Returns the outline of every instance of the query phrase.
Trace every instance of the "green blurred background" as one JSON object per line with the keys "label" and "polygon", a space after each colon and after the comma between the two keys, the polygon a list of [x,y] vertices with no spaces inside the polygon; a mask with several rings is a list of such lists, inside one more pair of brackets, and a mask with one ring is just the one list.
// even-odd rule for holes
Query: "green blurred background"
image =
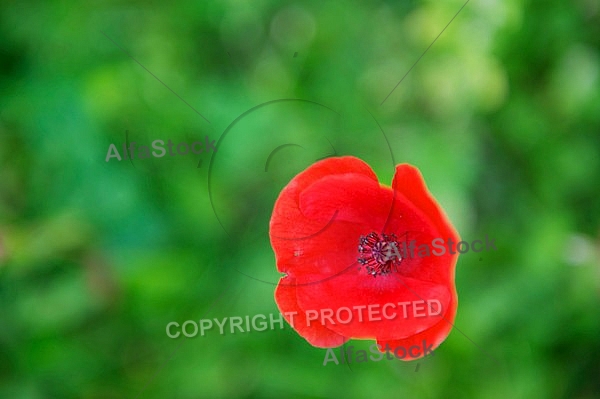
{"label": "green blurred background", "polygon": [[[177,3],[3,1],[0,7],[0,355],[0,398],[600,398],[600,3],[596,0],[559,1],[471,0],[386,101],[381,103],[465,3],[459,1],[197,1]],[[394,163],[414,163],[464,239],[495,238],[499,251],[461,255],[455,272],[459,304],[456,327],[431,358],[413,362],[387,361],[322,367],[325,351],[311,346],[290,328],[221,335],[215,329],[203,337],[170,339],[164,330],[168,322],[276,313],[273,291],[278,278],[268,237],[268,222],[276,196],[291,178],[318,159],[336,155],[355,155],[369,163],[385,185],[391,182]],[[108,146],[125,142],[129,140],[145,146],[158,139],[189,143],[209,137],[220,144],[216,153],[105,162]],[[368,348],[372,341],[352,341],[356,348]],[[279,99],[308,99],[267,103]]]}

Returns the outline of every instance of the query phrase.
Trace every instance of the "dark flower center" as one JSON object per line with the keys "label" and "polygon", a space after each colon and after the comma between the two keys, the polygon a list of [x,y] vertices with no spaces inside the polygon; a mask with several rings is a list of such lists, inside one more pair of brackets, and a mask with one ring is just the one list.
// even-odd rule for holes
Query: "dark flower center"
{"label": "dark flower center", "polygon": [[400,263],[403,260],[399,253],[397,237],[393,234],[389,235],[385,234],[381,234],[381,238],[376,232],[371,232],[365,236],[361,236],[359,242],[358,249],[359,255],[358,262],[365,267],[367,273],[374,276],[387,274],[394,270]]}

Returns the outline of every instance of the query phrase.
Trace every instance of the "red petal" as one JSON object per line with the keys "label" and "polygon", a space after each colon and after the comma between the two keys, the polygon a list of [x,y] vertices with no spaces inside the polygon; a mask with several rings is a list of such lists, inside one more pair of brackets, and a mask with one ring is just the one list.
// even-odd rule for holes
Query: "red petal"
{"label": "red petal", "polygon": [[305,313],[298,305],[296,294],[296,283],[292,277],[286,277],[281,279],[275,291],[275,299],[281,313],[291,326],[312,345],[316,347],[326,348],[339,346],[350,339],[340,335],[323,326],[322,324],[313,322],[308,326]]}
{"label": "red petal", "polygon": [[395,191],[402,194],[415,208],[419,210],[428,217],[430,223],[437,229],[438,237],[445,238],[452,238],[455,242],[460,241],[460,237],[452,225],[442,209],[432,196],[427,187],[419,170],[414,166],[407,164],[399,164],[396,168],[392,186]]}
{"label": "red petal", "polygon": [[335,224],[329,222],[335,214],[335,208],[327,219],[315,220],[307,217],[300,211],[300,196],[302,192],[320,179],[333,175],[352,176],[377,182],[376,176],[366,163],[354,157],[344,157],[340,158],[330,158],[316,163],[295,177],[282,191],[276,202],[270,224],[270,239],[275,252],[278,271],[293,274],[296,269],[322,273],[325,277],[333,275],[351,265],[354,260],[351,254],[356,248],[356,243],[345,242],[349,251],[340,251],[348,254],[349,263],[344,259],[323,259],[323,249],[328,248],[322,243],[341,242],[338,237],[353,228],[358,232],[361,228],[345,225]]}
{"label": "red petal", "polygon": [[[422,345],[423,341],[425,341],[428,348],[431,344],[431,349],[436,349],[446,338],[452,329],[455,318],[457,306],[456,298],[455,296],[445,316],[438,323],[427,330],[403,339],[391,340],[377,340],[378,345],[380,345],[380,349],[383,353],[386,343],[393,350],[397,347],[402,346],[400,347],[408,348],[413,345]],[[401,359],[406,361],[413,360],[423,357],[423,353],[420,353],[420,355],[415,357],[408,355],[405,358]]]}
{"label": "red petal", "polygon": [[[376,181],[358,174],[344,174],[324,177],[302,192],[300,196],[300,209],[308,219],[324,221],[328,220],[332,214],[336,212],[335,222],[348,222],[359,225],[363,228],[363,234],[373,231],[381,232],[392,205],[392,193],[391,189],[383,187]],[[358,245],[358,239],[355,244]]]}

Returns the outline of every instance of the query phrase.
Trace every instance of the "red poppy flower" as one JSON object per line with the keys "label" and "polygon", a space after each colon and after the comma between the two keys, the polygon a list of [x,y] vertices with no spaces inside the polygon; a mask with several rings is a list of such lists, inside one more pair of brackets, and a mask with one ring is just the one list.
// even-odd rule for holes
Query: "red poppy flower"
{"label": "red poppy flower", "polygon": [[[380,184],[375,174],[367,164],[358,158],[347,156],[320,160],[296,176],[281,192],[275,204],[270,223],[270,239],[275,253],[278,272],[284,273],[275,291],[275,299],[281,312],[290,325],[313,346],[327,348],[339,346],[351,339],[375,339],[381,351],[418,346],[436,347],[449,335],[457,308],[457,297],[454,280],[454,270],[458,255],[452,247],[431,253],[432,242],[437,239],[445,244],[460,241],[458,235],[441,208],[429,192],[418,169],[408,164],[397,165],[391,188]],[[425,354],[411,351],[403,360],[417,359]]]}

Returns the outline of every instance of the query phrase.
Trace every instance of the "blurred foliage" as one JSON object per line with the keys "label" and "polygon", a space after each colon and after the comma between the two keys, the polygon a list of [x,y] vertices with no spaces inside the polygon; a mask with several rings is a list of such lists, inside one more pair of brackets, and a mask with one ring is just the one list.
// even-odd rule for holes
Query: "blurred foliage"
{"label": "blurred foliage", "polygon": [[[415,63],[464,3],[460,1],[290,2],[222,1],[91,3],[4,1],[0,7],[0,397],[5,398],[414,398],[600,398],[600,93],[600,5],[597,0],[550,1],[470,1],[414,67]],[[278,276],[268,238],[268,219],[279,190],[295,175],[317,159],[335,155],[355,154],[373,166],[383,184],[390,184],[394,163],[409,162],[419,167],[432,191],[464,238],[495,237],[499,251],[460,256],[456,278],[460,304],[455,329],[430,359],[407,363],[398,361],[322,367],[325,350],[311,347],[289,327],[279,330],[171,339],[164,333],[168,322],[276,313],[273,292]],[[208,137],[219,142],[216,153],[105,162],[110,143],[120,148],[128,131],[128,140],[144,146],[158,139],[190,143]],[[370,341],[353,341],[357,348],[370,346]]]}

